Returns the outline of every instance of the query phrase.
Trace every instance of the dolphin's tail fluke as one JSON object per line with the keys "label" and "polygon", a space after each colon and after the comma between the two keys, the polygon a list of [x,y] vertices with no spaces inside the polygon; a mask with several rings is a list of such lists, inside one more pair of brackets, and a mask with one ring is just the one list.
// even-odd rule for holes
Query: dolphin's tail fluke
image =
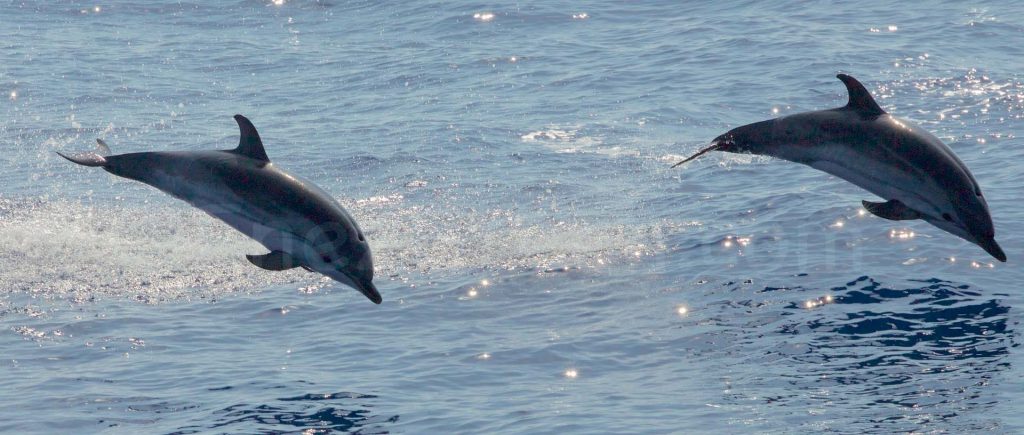
{"label": "dolphin's tail fluke", "polygon": [[671,167],[674,168],[695,159],[704,154],[708,152],[720,149],[722,145],[716,140],[709,146],[701,150],[692,156],[684,160],[679,162]]}
{"label": "dolphin's tail fluke", "polygon": [[106,156],[110,154],[110,149],[106,142],[101,139],[97,138],[96,140],[97,144],[96,149],[96,153],[102,156]]}
{"label": "dolphin's tail fluke", "polygon": [[101,167],[106,165],[107,161],[103,156],[93,152],[79,153],[71,155],[64,154],[58,151],[57,154],[72,162],[85,166],[96,167]]}
{"label": "dolphin's tail fluke", "polygon": [[103,157],[110,154],[110,150],[107,144],[102,139],[97,139],[97,146],[94,152],[77,153],[69,156],[58,151],[57,154],[72,162],[85,166],[96,167],[101,167],[107,165],[107,160]]}

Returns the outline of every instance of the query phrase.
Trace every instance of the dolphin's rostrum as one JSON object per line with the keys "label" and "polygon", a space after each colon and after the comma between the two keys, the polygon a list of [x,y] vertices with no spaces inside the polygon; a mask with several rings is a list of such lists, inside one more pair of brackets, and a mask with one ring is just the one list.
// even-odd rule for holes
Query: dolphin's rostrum
{"label": "dolphin's rostrum", "polygon": [[256,129],[248,119],[240,115],[234,115],[242,134],[236,149],[222,151],[146,152],[110,155],[105,143],[98,139],[98,152],[71,155],[59,154],[70,161],[87,166],[98,166],[115,175],[143,182],[197,207],[264,245],[270,252],[263,255],[246,255],[247,259],[255,265],[268,270],[283,270],[299,267],[323,274],[358,290],[377,305],[383,300],[372,282],[373,274],[372,256],[365,237],[353,218],[328,194],[312,183],[277,168],[268,158]]}
{"label": "dolphin's rostrum", "polygon": [[878,105],[864,86],[851,76],[839,73],[838,78],[845,84],[849,94],[848,104],[839,108],[795,114],[737,127],[714,139],[710,146],[673,166],[678,166],[712,150],[765,155],[804,164],[846,180],[883,198],[885,202],[862,201],[869,212],[885,219],[900,220],[922,219],[941,229],[978,245],[999,261],[1006,262],[1006,256],[995,240],[993,223],[987,203],[976,180],[964,164],[949,147],[933,135],[908,122],[889,115]]}

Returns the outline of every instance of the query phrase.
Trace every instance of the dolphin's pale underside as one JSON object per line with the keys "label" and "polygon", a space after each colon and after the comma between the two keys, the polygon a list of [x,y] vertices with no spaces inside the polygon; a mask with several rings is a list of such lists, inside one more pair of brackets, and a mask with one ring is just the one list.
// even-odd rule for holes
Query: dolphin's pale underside
{"label": "dolphin's pale underside", "polygon": [[713,140],[711,145],[673,166],[678,166],[711,151],[720,151],[766,155],[804,164],[844,179],[886,200],[882,202],[862,201],[865,208],[877,216],[892,220],[922,219],[941,229],[978,245],[995,258],[1005,262],[1007,257],[994,238],[994,227],[987,203],[975,178],[953,151],[935,136],[908,122],[891,116],[880,107],[862,84],[849,75],[839,74],[838,78],[846,85],[849,95],[848,104],[839,108],[795,114],[737,127]]}
{"label": "dolphin's pale underside", "polygon": [[328,194],[310,182],[277,168],[268,158],[259,135],[250,121],[241,115],[235,115],[241,134],[239,145],[235,149],[219,151],[147,152],[110,155],[106,144],[98,139],[99,151],[72,155],[58,154],[80,165],[100,167],[112,174],[149,184],[204,211],[264,245],[270,252],[263,255],[246,255],[248,260],[259,267],[270,270],[283,270],[300,267],[323,274],[358,290],[375,303],[381,303],[382,298],[372,282],[373,270],[372,255],[362,232],[352,217]]}

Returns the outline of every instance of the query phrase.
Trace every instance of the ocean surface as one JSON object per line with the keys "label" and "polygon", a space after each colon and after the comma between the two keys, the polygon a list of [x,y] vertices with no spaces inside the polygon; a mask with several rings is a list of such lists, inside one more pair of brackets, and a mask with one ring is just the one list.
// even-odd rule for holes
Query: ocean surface
{"label": "ocean surface", "polygon": [[[0,433],[890,433],[1024,432],[1024,352],[1020,349],[1024,300],[1024,3],[1016,1],[713,2],[408,2],[257,0],[219,2],[126,0],[109,2],[0,2]],[[931,131],[955,150],[981,184],[1009,262],[1000,264],[974,245],[921,221],[890,222],[864,213],[859,201],[878,199],[854,185],[802,165],[766,158],[715,152],[675,170],[669,167],[732,127],[781,115],[841,106],[847,101],[839,72],[861,79],[885,110]],[[102,137],[115,152],[226,149],[237,145],[236,112],[254,121],[275,164],[323,186],[358,220],[372,246],[382,306],[317,273],[263,271],[244,259],[265,249],[204,213],[148,186],[68,163],[54,151],[88,151]]]}

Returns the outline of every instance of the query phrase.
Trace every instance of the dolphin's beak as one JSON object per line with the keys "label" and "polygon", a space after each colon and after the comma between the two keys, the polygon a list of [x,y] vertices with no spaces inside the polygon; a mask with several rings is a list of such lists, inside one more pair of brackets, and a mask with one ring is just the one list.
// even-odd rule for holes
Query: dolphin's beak
{"label": "dolphin's beak", "polygon": [[357,281],[356,289],[366,296],[371,301],[376,304],[382,304],[382,297],[372,282],[368,282],[364,283]]}
{"label": "dolphin's beak", "polygon": [[1001,248],[994,239],[994,237],[990,237],[978,241],[977,244],[981,247],[987,252],[995,258],[1002,262],[1006,262],[1007,258],[1005,254]]}
{"label": "dolphin's beak", "polygon": [[332,267],[332,268],[323,271],[311,269],[316,272],[322,273],[339,282],[360,292],[375,304],[382,304],[382,296],[372,282],[372,275],[365,277],[358,273],[354,273],[355,271]]}

